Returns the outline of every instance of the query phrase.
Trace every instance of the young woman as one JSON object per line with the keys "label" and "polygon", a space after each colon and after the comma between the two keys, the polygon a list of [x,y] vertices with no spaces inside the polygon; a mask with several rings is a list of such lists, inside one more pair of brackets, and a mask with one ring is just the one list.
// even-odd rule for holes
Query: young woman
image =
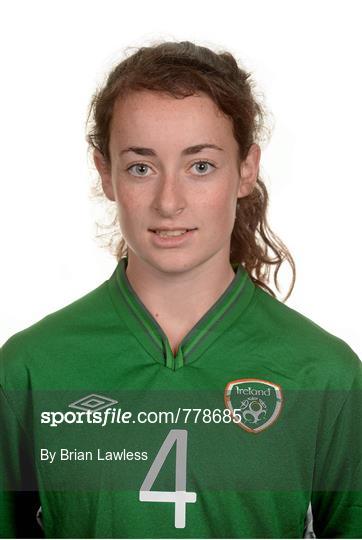
{"label": "young woman", "polygon": [[361,454],[362,364],[348,345],[277,299],[269,284],[270,269],[275,266],[274,283],[280,265],[286,260],[294,271],[294,262],[287,249],[266,225],[267,191],[259,175],[260,150],[263,110],[253,94],[250,77],[228,52],[219,54],[189,42],[163,43],[139,49],[113,69],[104,85],[91,100],[88,137],[103,192],[118,208],[115,224],[123,236],[116,241],[117,266],[111,276],[95,290],[11,337],[1,348],[0,373],[2,426],[0,524],[1,536],[171,538],[282,538],[314,536],[308,521],[311,507],[316,537],[346,538],[362,536]]}

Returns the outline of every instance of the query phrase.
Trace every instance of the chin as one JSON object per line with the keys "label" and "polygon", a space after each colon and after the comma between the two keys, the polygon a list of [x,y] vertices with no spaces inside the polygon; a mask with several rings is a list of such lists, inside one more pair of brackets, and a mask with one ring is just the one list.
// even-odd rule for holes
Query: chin
{"label": "chin", "polygon": [[168,249],[168,253],[163,253],[158,256],[147,257],[146,260],[148,264],[162,272],[169,274],[175,274],[184,272],[189,271],[196,267],[204,261],[198,257],[192,256],[189,254],[185,254],[172,252]]}

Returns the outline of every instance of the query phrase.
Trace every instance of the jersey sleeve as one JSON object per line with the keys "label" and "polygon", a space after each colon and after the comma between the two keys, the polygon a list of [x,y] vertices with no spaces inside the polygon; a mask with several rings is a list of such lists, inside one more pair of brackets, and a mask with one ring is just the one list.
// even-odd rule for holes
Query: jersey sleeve
{"label": "jersey sleeve", "polygon": [[[353,352],[352,364],[354,368],[352,382],[350,388],[343,391],[328,391],[326,407],[333,410],[336,402],[340,401],[340,405],[337,410],[332,425],[322,437],[322,442],[317,446],[316,453],[312,495],[311,500],[313,515],[313,529],[317,538],[362,538],[362,363]],[[320,427],[322,433],[325,427],[322,419]]]}
{"label": "jersey sleeve", "polygon": [[[36,478],[31,451],[25,428],[21,426],[13,410],[2,386],[0,377],[0,538],[43,538],[43,532],[36,518],[37,512],[40,506],[39,497],[36,487]],[[0,375],[1,377],[1,364],[0,366]]]}

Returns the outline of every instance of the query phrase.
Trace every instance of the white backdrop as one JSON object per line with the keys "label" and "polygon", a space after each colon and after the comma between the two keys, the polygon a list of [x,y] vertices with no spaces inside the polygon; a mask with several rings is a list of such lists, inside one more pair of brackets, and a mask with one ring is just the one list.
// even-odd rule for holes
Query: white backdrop
{"label": "white backdrop", "polygon": [[89,198],[91,175],[84,136],[87,107],[93,92],[125,47],[147,45],[158,39],[194,41],[198,44],[231,51],[253,75],[273,116],[274,128],[270,141],[263,151],[261,171],[270,193],[269,224],[291,250],[297,264],[297,283],[287,304],[344,340],[362,357],[359,308],[361,304],[360,199],[362,179],[360,156],[362,113],[361,22],[362,4],[358,1],[242,0],[221,2],[186,0],[175,2],[138,0],[132,3],[111,0],[95,1],[6,1],[0,6],[1,106],[1,281],[0,343],[18,331],[85,294],[110,276],[117,261],[95,243],[93,204]]}

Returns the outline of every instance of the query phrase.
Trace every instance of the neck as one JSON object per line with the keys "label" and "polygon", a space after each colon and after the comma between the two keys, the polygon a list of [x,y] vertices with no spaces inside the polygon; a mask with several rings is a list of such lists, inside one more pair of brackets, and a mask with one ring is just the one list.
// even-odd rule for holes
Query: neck
{"label": "neck", "polygon": [[181,340],[213,305],[228,287],[236,275],[229,261],[226,257],[213,258],[189,270],[180,272],[166,272],[152,266],[130,252],[126,271],[127,277],[132,287],[142,302],[164,331],[168,338],[172,349],[176,351]]}

